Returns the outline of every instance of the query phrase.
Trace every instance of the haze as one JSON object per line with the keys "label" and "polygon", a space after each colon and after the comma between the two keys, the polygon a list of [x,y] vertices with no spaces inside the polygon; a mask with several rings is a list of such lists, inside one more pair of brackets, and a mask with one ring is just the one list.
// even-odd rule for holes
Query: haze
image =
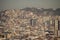
{"label": "haze", "polygon": [[0,10],[5,9],[18,9],[27,7],[31,7],[42,8],[60,8],[60,0],[0,0]]}

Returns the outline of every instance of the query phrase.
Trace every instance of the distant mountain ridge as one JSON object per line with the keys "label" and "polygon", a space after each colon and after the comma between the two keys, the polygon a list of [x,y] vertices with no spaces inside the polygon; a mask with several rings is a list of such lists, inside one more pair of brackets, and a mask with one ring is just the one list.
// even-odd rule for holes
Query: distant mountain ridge
{"label": "distant mountain ridge", "polygon": [[[23,10],[27,12],[28,11],[32,12],[36,14],[40,14],[45,15],[44,11],[45,13],[46,11],[46,15],[60,15],[60,8],[58,8],[55,10],[51,9],[53,8],[48,9],[40,8],[42,9],[31,7],[33,8],[27,7],[22,9],[17,9],[18,10],[22,10],[23,12]],[[3,12],[8,11],[6,10],[2,11],[1,9],[0,13]],[[12,10],[12,9],[8,9],[8,10]],[[17,10],[15,9],[13,9],[13,10]]]}

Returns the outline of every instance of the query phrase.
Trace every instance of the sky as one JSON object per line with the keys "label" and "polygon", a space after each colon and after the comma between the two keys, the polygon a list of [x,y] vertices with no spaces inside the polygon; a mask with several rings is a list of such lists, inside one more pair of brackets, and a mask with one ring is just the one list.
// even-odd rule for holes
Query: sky
{"label": "sky", "polygon": [[19,9],[27,7],[31,7],[42,8],[60,8],[60,0],[0,0],[0,10],[5,9]]}

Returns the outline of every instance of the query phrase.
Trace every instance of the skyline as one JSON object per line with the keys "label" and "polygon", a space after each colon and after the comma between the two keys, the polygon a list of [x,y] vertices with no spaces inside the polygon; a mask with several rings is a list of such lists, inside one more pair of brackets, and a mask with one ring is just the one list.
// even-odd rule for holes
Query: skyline
{"label": "skyline", "polygon": [[54,8],[52,9],[60,8],[60,0],[0,0],[0,10],[5,9],[18,9],[27,7],[31,7],[42,8]]}

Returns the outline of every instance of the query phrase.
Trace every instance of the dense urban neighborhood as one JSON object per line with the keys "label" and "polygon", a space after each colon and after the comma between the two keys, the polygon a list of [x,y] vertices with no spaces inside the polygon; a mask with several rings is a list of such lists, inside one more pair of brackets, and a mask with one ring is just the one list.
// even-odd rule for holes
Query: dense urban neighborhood
{"label": "dense urban neighborhood", "polygon": [[51,8],[49,9],[48,9],[40,8],[42,9],[38,8],[32,8],[26,7],[28,8],[20,9],[13,9],[1,10],[0,13],[0,40],[60,40],[60,8],[55,9],[55,10]]}

